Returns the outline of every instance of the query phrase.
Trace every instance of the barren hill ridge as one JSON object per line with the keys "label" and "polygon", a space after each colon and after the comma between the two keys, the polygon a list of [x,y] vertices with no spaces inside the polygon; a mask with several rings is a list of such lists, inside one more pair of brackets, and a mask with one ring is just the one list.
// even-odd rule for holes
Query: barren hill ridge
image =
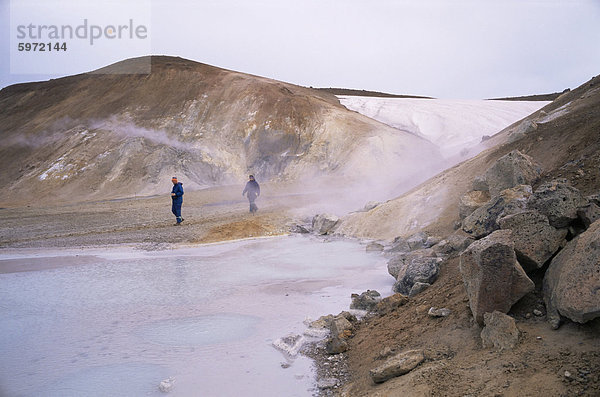
{"label": "barren hill ridge", "polygon": [[130,59],[101,69],[101,73],[87,73],[43,82],[13,85],[0,91],[0,166],[4,171],[0,176],[0,182],[6,187],[0,195],[0,199],[4,204],[58,200],[79,200],[123,197],[164,193],[164,182],[175,174],[185,181],[187,189],[242,182],[248,173],[255,173],[259,180],[309,181],[318,176],[334,176],[341,182],[347,178],[400,183],[402,178],[410,181],[416,171],[433,166],[440,160],[436,147],[425,140],[382,124],[344,108],[334,96],[325,92],[222,69],[180,58],[151,56],[151,74],[110,74],[111,70],[130,69],[145,58]]}

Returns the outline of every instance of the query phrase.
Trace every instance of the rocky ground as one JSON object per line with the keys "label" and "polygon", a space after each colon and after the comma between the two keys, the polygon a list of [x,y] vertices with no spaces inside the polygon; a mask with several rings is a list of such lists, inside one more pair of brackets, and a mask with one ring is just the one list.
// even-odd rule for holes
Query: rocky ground
{"label": "rocky ground", "polygon": [[[338,374],[346,383],[336,388],[323,389],[320,395],[365,396],[538,396],[542,395],[563,396],[598,396],[600,391],[600,321],[582,325],[568,322],[555,331],[547,324],[539,279],[535,291],[529,294],[509,312],[521,332],[516,349],[504,351],[483,347],[480,336],[481,328],[473,319],[462,279],[458,270],[458,258],[454,258],[443,265],[436,284],[416,297],[406,300],[403,305],[386,314],[376,314],[362,322],[348,341],[348,350],[345,354],[348,367],[345,371],[327,371],[328,366],[322,366],[320,372],[325,379]],[[407,374],[376,385],[372,380],[368,372],[394,353],[416,349],[424,350],[425,362]],[[446,308],[452,313],[447,317],[434,318],[427,314],[431,307]]]}
{"label": "rocky ground", "polygon": [[295,201],[302,199],[298,196],[291,197],[286,193],[263,186],[263,196],[257,200],[260,210],[256,215],[248,214],[248,201],[240,195],[244,186],[230,186],[185,193],[182,213],[185,220],[181,226],[175,226],[175,218],[171,212],[171,200],[168,194],[160,196],[76,203],[66,203],[62,205],[0,208],[0,248],[78,247],[83,246],[97,246],[113,244],[131,244],[147,249],[161,249],[183,244],[206,243],[255,237],[281,235],[289,232],[290,215],[285,213]]}
{"label": "rocky ground", "polygon": [[[410,297],[395,295],[383,301],[371,316],[338,332],[345,339],[336,346],[319,344],[307,347],[304,353],[316,360],[320,395],[364,396],[600,396],[600,319],[581,324],[565,319],[559,330],[552,329],[543,293],[544,275],[554,257],[544,258],[541,269],[526,269],[532,286],[507,313],[519,329],[518,342],[514,348],[501,350],[484,346],[481,338],[482,326],[474,319],[472,293],[468,297],[459,266],[463,248],[446,254],[439,264],[426,255],[420,259],[434,270],[431,286],[413,295],[414,281],[397,274],[398,281]],[[500,227],[494,223],[515,214],[508,211],[493,219],[474,217],[476,208],[485,208],[487,196],[459,219],[459,206],[465,194],[476,190],[473,181],[502,157],[517,150],[538,162],[541,173],[532,181],[525,181],[530,189],[520,188],[501,198],[505,206],[511,201],[528,201],[533,191],[562,177],[587,197],[600,193],[600,164],[598,132],[600,127],[600,76],[578,88],[563,95],[546,108],[482,143],[489,148],[476,157],[448,170],[402,196],[375,207],[343,218],[336,234],[379,240],[389,246],[392,239],[422,230],[445,239],[459,228],[484,240]],[[182,245],[286,234],[298,223],[308,223],[298,210],[316,198],[274,186],[265,185],[258,204],[260,211],[255,217],[248,213],[246,200],[241,196],[242,186],[227,186],[185,193],[183,209],[184,224],[177,227],[171,213],[169,195],[83,202],[53,200],[50,191],[48,201],[36,200],[35,206],[23,205],[32,201],[27,189],[11,189],[0,211],[0,248],[5,252],[30,248],[100,246],[115,244],[130,244],[142,249],[167,249]],[[419,353],[417,364],[409,373],[375,384],[370,372],[398,354],[407,351]],[[551,226],[557,229],[568,229],[567,245],[584,232],[581,223]],[[581,280],[582,284],[597,278],[596,263],[587,263],[592,275]],[[429,314],[432,307],[448,309],[448,316],[434,317]],[[497,200],[507,190],[496,192],[495,183],[486,187]],[[30,171],[6,169],[5,177]],[[587,247],[598,252],[597,240],[588,240]],[[479,231],[481,224],[494,228]],[[533,210],[542,212],[542,207],[533,205]],[[550,187],[546,191],[558,191],[562,189]],[[330,355],[332,349],[344,352]],[[586,258],[597,258],[591,251]],[[166,193],[170,190],[167,176]],[[598,234],[598,224],[592,228]]]}

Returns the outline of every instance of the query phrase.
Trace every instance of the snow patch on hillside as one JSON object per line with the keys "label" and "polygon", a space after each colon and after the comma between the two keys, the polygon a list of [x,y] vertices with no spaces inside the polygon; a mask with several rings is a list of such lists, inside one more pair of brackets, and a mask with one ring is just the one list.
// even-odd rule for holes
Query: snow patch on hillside
{"label": "snow patch on hillside", "polygon": [[540,101],[506,101],[472,100],[418,99],[344,96],[338,96],[342,105],[352,110],[396,128],[425,138],[437,145],[444,156],[449,157],[458,154],[461,150],[475,145],[481,142],[482,137],[493,135],[515,122],[538,110],[550,102]]}

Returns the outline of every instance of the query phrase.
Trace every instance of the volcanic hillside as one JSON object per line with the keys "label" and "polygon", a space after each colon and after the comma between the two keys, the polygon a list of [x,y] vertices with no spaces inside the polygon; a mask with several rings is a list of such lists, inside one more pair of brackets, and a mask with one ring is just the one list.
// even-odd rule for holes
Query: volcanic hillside
{"label": "volcanic hillside", "polygon": [[152,56],[150,74],[121,74],[149,60],[145,58],[130,59],[94,72],[43,82],[13,85],[0,91],[0,182],[4,187],[0,196],[0,202],[5,205],[66,200],[72,201],[125,197],[163,193],[172,175],[178,175],[188,189],[243,182],[248,173],[254,173],[259,180],[309,181],[318,176],[333,176],[342,183],[350,178],[380,184],[413,184],[438,171],[439,153],[432,143],[408,133],[392,128],[344,108],[333,94],[245,74],[225,70],[180,58]]}
{"label": "volcanic hillside", "polygon": [[459,202],[461,197],[472,189],[473,180],[484,173],[496,160],[516,149],[530,156],[542,166],[542,174],[539,184],[558,178],[565,178],[585,195],[596,194],[600,191],[600,75],[596,77],[576,89],[565,93],[548,105],[524,119],[508,127],[481,144],[483,151],[475,157],[443,172],[403,195],[366,212],[357,213],[347,216],[337,230],[339,234],[370,238],[391,239],[402,235],[406,236],[421,230],[426,230],[435,234],[449,235],[459,220]]}

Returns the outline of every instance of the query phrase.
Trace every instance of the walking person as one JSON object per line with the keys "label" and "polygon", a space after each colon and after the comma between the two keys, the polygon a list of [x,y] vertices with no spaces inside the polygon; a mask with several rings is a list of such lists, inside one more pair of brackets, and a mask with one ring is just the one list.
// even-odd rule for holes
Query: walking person
{"label": "walking person", "polygon": [[254,214],[258,209],[255,203],[256,198],[260,195],[260,186],[256,181],[253,175],[249,175],[249,180],[246,185],[242,193],[242,196],[246,195],[250,204],[249,209],[250,213]]}
{"label": "walking person", "polygon": [[173,188],[171,193],[172,203],[172,212],[176,217],[177,222],[175,226],[179,226],[184,220],[181,214],[181,209],[183,201],[183,196],[184,192],[183,190],[182,183],[178,181],[176,177],[172,177]]}

